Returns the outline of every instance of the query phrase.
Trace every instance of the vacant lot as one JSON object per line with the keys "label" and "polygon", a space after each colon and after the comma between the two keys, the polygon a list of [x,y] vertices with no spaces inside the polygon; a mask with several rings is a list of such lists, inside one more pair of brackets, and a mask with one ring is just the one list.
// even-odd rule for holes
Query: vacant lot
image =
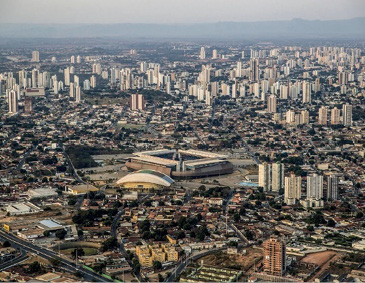
{"label": "vacant lot", "polygon": [[258,249],[248,248],[246,255],[239,254],[235,255],[230,255],[224,252],[219,252],[215,254],[209,255],[199,259],[198,262],[200,263],[203,259],[204,265],[220,266],[224,268],[241,269],[246,271],[251,268],[254,263],[260,261],[262,258],[262,251]]}
{"label": "vacant lot", "polygon": [[325,252],[313,253],[308,255],[304,257],[301,261],[307,263],[313,263],[319,265],[317,266],[321,266],[331,259],[332,257],[336,255],[336,252],[332,251],[323,251]]}

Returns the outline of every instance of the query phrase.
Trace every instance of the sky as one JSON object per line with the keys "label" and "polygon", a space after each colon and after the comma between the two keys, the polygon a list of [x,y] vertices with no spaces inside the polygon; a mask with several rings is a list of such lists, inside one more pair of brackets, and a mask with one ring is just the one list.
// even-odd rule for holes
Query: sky
{"label": "sky", "polygon": [[113,23],[207,23],[223,21],[231,21],[240,22],[290,20],[294,18],[300,18],[310,20],[326,20],[347,19],[365,16],[365,0],[0,0],[0,8],[1,12],[0,23],[40,23],[44,24],[55,23],[66,23],[70,24],[85,23],[100,23],[104,24]]}

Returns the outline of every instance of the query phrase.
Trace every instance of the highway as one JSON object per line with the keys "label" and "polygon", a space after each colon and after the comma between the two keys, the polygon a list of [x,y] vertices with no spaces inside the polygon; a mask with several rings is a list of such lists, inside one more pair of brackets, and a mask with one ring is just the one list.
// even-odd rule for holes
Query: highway
{"label": "highway", "polygon": [[54,252],[50,250],[42,248],[31,243],[21,239],[13,235],[0,230],[0,237],[9,241],[12,247],[17,248],[37,255],[48,260],[51,259],[58,259],[62,264],[64,269],[71,273],[79,272],[83,277],[86,281],[107,282],[114,282],[98,274],[86,269],[81,266],[75,264],[74,262],[59,256]]}
{"label": "highway", "polygon": [[24,250],[20,250],[20,255],[8,261],[1,264],[0,265],[0,272],[5,270],[20,263],[21,262],[27,259],[28,257],[25,251]]}

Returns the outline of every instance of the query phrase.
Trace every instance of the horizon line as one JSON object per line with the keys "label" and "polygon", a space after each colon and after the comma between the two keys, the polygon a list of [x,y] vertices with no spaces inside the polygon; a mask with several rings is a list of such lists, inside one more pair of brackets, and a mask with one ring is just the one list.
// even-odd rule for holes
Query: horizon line
{"label": "horizon line", "polygon": [[359,19],[365,19],[365,16],[363,17],[344,18],[340,19],[327,19],[323,20],[319,19],[313,19],[313,20],[301,18],[295,18],[284,20],[271,20],[249,21],[232,21],[226,20],[228,21],[205,22],[198,22],[184,23],[178,22],[174,23],[152,22],[121,22],[99,23],[84,22],[76,23],[41,23],[19,22],[20,23],[6,22],[0,23],[0,25],[20,25],[24,24],[29,25],[29,24],[34,25],[65,25],[63,26],[70,25],[107,25],[130,24],[139,24],[162,25],[197,25],[206,24],[229,23],[251,23],[274,22],[288,22],[298,20],[306,21],[310,22],[314,22],[341,21],[345,21]]}

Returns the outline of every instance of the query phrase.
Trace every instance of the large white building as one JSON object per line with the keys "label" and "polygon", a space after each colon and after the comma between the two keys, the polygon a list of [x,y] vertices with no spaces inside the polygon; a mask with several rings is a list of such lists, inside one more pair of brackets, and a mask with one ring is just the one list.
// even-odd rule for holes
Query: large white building
{"label": "large white building", "polygon": [[335,174],[330,176],[327,179],[327,199],[338,200],[339,197],[338,192],[339,177]]}
{"label": "large white building", "polygon": [[318,200],[323,198],[323,176],[317,175],[318,174],[314,174],[312,175],[307,177],[307,199],[313,199]]}
{"label": "large white building", "polygon": [[318,124],[323,125],[327,125],[327,118],[328,114],[327,107],[323,106],[321,108],[320,106],[318,117]]}
{"label": "large white building", "polygon": [[39,62],[40,60],[39,55],[39,51],[33,51],[32,54],[32,60],[30,61],[35,62]]}
{"label": "large white building", "polygon": [[276,192],[277,192],[281,191],[279,190],[284,188],[284,164],[279,163],[276,163],[272,164],[272,186],[271,191]]}
{"label": "large white building", "polygon": [[348,104],[344,104],[346,105],[343,105],[342,113],[343,121],[343,125],[346,126],[352,126],[352,106]]}
{"label": "large white building", "polygon": [[301,177],[298,177],[293,174],[292,173],[290,177],[285,177],[285,183],[284,198],[284,202],[288,205],[295,205],[297,200],[300,200],[301,196]]}
{"label": "large white building", "polygon": [[270,191],[270,180],[271,182],[270,174],[271,168],[270,164],[266,163],[262,163],[264,164],[259,164],[259,186],[262,187],[265,192]]}
{"label": "large white building", "polygon": [[304,83],[303,81],[303,103],[311,103],[311,86],[310,82],[305,81]]}
{"label": "large white building", "polygon": [[340,110],[336,107],[331,110],[331,124],[333,125],[337,125],[341,123],[340,118]]}
{"label": "large white building", "polygon": [[276,96],[272,94],[272,95],[269,96],[267,104],[267,112],[272,113],[276,113],[277,111],[277,100]]}
{"label": "large white building", "polygon": [[18,95],[16,91],[14,90],[10,90],[8,93],[8,98],[7,96],[8,102],[8,113],[17,113],[18,111]]}
{"label": "large white building", "polygon": [[130,109],[133,110],[144,110],[145,108],[145,103],[143,95],[139,94],[132,94],[130,98]]}

